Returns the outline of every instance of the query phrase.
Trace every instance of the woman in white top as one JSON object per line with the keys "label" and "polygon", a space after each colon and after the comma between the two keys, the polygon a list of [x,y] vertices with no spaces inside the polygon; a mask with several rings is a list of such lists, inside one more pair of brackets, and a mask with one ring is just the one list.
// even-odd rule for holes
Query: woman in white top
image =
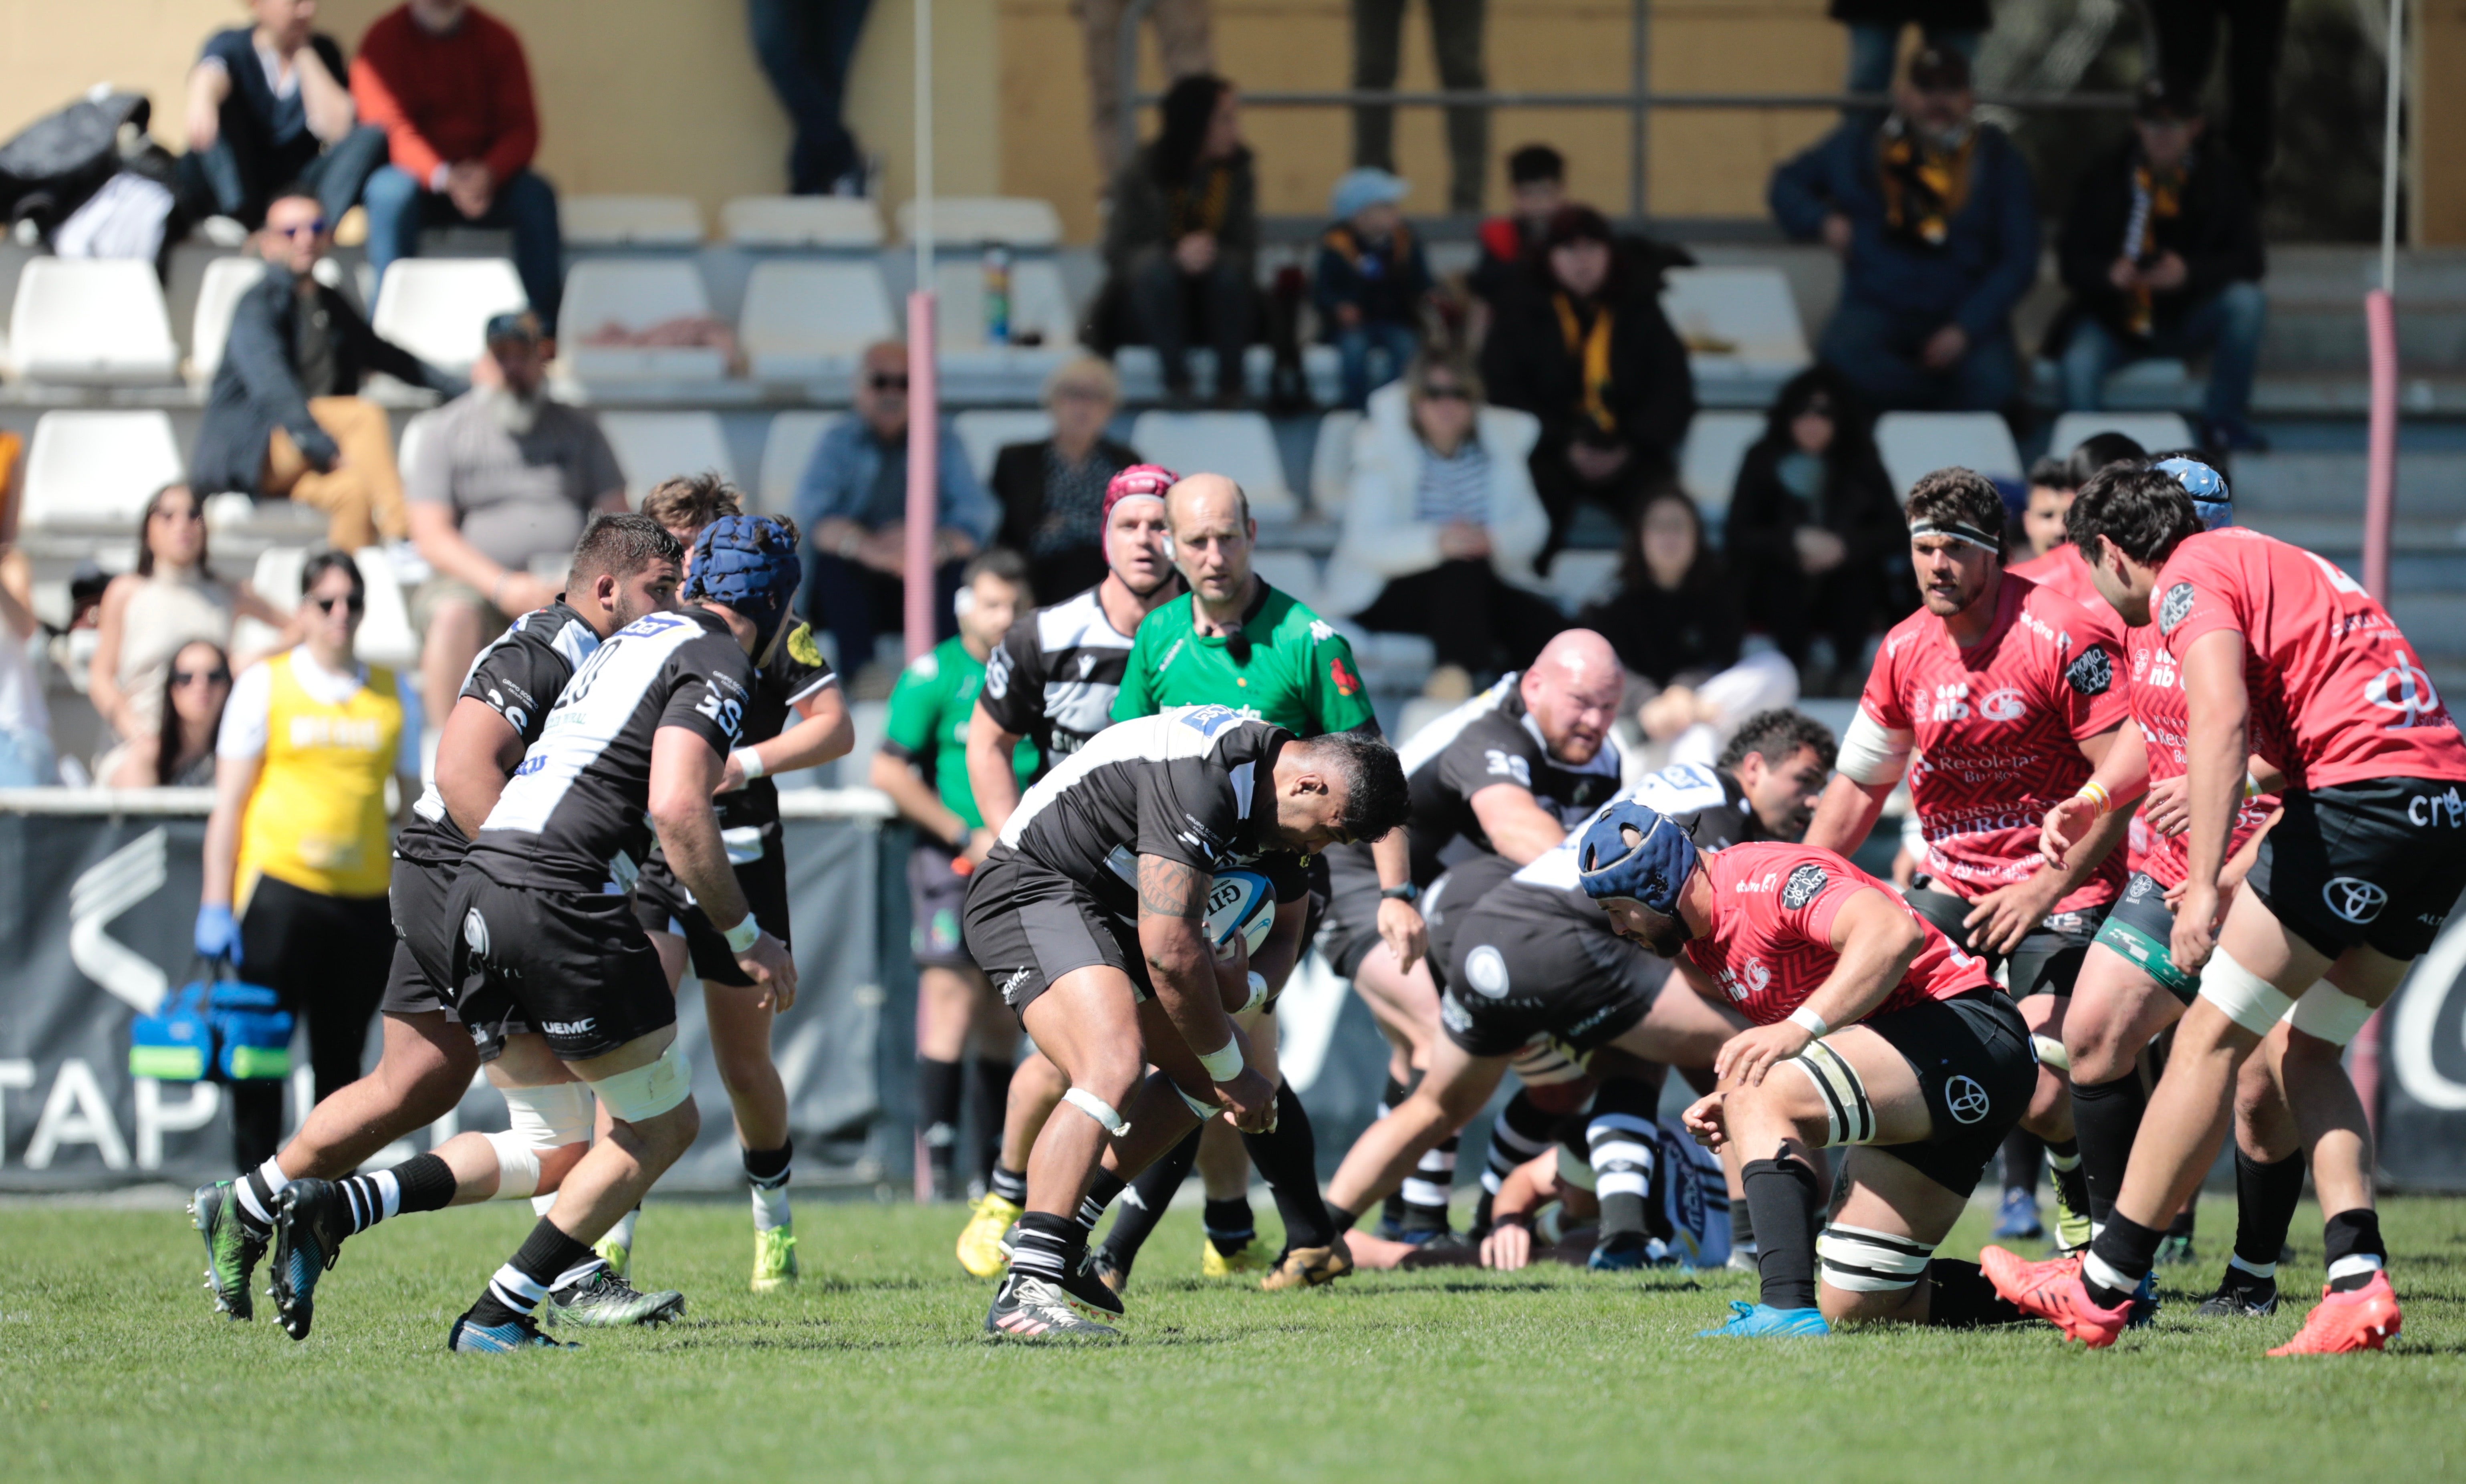
{"label": "woman in white top", "polygon": [[279,646],[292,643],[291,618],[261,600],[245,582],[226,583],[212,573],[200,502],[184,483],[158,489],[141,515],[137,571],[113,579],[103,593],[98,618],[98,641],[89,670],[89,696],[106,726],[124,743],[154,735],[159,725],[166,677],[174,657],[188,643],[202,641],[229,651],[235,618],[244,615],[284,631]]}
{"label": "woman in white top", "polygon": [[118,747],[105,756],[109,766],[98,771],[99,782],[113,788],[212,787],[215,773],[215,746],[221,719],[235,682],[228,658],[221,648],[201,640],[183,644],[168,668],[156,731]]}
{"label": "woman in white top", "polygon": [[1319,607],[1371,630],[1423,634],[1433,641],[1440,665],[1468,672],[1453,681],[1493,675],[1525,664],[1567,621],[1539,587],[1532,563],[1547,537],[1548,523],[1527,465],[1539,432],[1538,421],[1526,413],[1483,405],[1479,380],[1461,357],[1426,355],[1415,362],[1404,380],[1373,393],[1356,446],[1356,463],[1341,538]]}
{"label": "woman in white top", "polygon": [[50,786],[59,782],[38,668],[29,649],[42,629],[31,606],[31,573],[21,553],[0,548],[0,788]]}

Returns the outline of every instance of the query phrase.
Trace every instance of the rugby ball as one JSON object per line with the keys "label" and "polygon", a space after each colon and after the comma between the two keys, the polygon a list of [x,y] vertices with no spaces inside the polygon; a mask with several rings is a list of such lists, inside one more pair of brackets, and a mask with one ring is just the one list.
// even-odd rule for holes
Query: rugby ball
{"label": "rugby ball", "polygon": [[1248,869],[1233,869],[1215,874],[1208,895],[1205,925],[1210,940],[1222,955],[1230,956],[1237,934],[1250,955],[1258,953],[1272,928],[1276,906],[1275,888],[1265,875]]}

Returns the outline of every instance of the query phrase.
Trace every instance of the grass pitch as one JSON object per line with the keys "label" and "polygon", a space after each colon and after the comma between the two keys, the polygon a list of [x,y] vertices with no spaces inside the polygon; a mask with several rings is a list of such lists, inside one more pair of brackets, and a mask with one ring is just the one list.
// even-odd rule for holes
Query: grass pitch
{"label": "grass pitch", "polygon": [[[2199,1265],[2162,1270],[2167,1306],[2155,1328],[2092,1356],[2042,1328],[1969,1335],[1898,1331],[1756,1345],[1693,1339],[1751,1286],[1733,1274],[1590,1275],[1571,1270],[1356,1275],[1329,1291],[1277,1295],[1196,1279],[1196,1217],[1177,1211],[1150,1246],[1131,1293],[1132,1341],[1098,1351],[988,1344],[979,1329],[989,1292],[952,1260],[957,1211],[808,1202],[800,1205],[802,1289],[760,1300],[745,1292],[751,1227],[742,1204],[654,1203],[641,1224],[636,1277],[689,1293],[688,1317],[660,1332],[590,1333],[581,1352],[482,1359],[442,1353],[445,1329],[530,1224],[526,1206],[495,1205],[399,1221],[354,1240],[321,1288],[315,1335],[294,1345],[269,1317],[240,1326],[209,1315],[199,1244],[179,1213],[27,1203],[0,1208],[0,1477],[372,1481],[398,1478],[1059,1480],[1553,1479],[2003,1480],[2460,1478],[2466,1468],[2466,1202],[2392,1201],[2384,1214],[2407,1326],[2388,1355],[2271,1361],[2260,1353],[2296,1330],[2304,1301],[2263,1322],[2197,1325],[2189,1312],[2224,1259],[2232,1203],[2205,1207]],[[2285,1291],[2309,1297],[2320,1283],[2318,1212],[2304,1207]],[[1978,1206],[1945,1250],[1973,1255],[1987,1219]]]}

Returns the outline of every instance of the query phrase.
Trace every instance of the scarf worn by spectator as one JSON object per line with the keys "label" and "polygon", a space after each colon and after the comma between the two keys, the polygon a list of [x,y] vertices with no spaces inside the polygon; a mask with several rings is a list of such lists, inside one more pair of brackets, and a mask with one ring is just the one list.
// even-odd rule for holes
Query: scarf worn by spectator
{"label": "scarf worn by spectator", "polygon": [[1615,311],[1606,303],[1595,308],[1589,329],[1583,324],[1577,305],[1571,296],[1560,290],[1552,296],[1567,351],[1580,362],[1582,392],[1579,411],[1603,433],[1615,433],[1616,417],[1607,406],[1605,394],[1611,379],[1611,344]]}
{"label": "scarf worn by spectator", "polygon": [[1169,241],[1177,242],[1194,233],[1222,234],[1229,205],[1233,173],[1228,164],[1221,162],[1204,167],[1203,178],[1169,189]]}
{"label": "scarf worn by spectator", "polygon": [[1321,238],[1322,245],[1340,256],[1354,271],[1365,280],[1380,280],[1409,260],[1412,242],[1411,230],[1407,224],[1400,222],[1385,242],[1374,246],[1364,241],[1349,222],[1341,222],[1328,228]]}
{"label": "scarf worn by spectator", "polygon": [[1939,146],[1925,140],[1896,114],[1878,130],[1878,165],[1888,230],[1902,241],[1939,250],[1949,238],[1949,223],[1965,203],[1976,139],[1976,132],[1964,124],[1949,142]]}
{"label": "scarf worn by spectator", "polygon": [[[2157,230],[2160,222],[2176,218],[2181,213],[2183,190],[2188,177],[2191,163],[2188,157],[2173,170],[2160,173],[2145,159],[2134,167],[2132,205],[2121,248],[2123,256],[2138,265],[2149,265],[2158,256]],[[2146,281],[2137,283],[2132,291],[2127,326],[2131,334],[2146,338],[2154,326],[2154,298]]]}

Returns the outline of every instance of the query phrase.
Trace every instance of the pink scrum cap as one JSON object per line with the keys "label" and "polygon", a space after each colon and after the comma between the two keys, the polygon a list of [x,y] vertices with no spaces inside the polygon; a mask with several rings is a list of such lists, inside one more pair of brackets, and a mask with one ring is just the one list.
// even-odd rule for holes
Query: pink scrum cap
{"label": "pink scrum cap", "polygon": [[1155,464],[1134,464],[1122,469],[1111,477],[1106,489],[1102,514],[1108,521],[1112,510],[1120,502],[1131,499],[1153,499],[1162,501],[1167,491],[1180,477],[1172,471]]}

